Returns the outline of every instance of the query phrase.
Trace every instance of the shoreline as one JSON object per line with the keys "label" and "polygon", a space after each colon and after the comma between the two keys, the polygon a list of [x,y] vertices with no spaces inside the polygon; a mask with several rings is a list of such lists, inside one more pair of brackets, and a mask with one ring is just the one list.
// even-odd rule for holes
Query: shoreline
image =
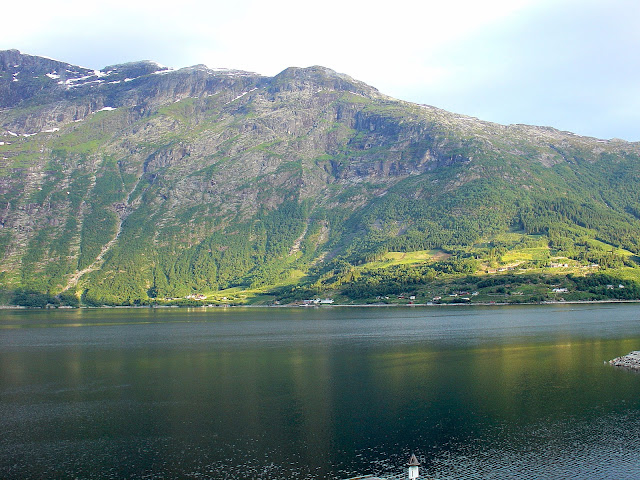
{"label": "shoreline", "polygon": [[[448,303],[423,303],[405,304],[397,303],[383,304],[379,303],[373,304],[343,304],[321,305],[231,305],[228,307],[275,308],[314,308],[357,307],[405,307],[409,308],[418,307],[462,307],[485,306],[503,306],[536,305],[591,304],[639,303],[640,299],[612,299],[610,300],[585,300],[563,301],[527,302],[514,303],[504,302]],[[202,308],[200,307],[187,307],[190,308]]]}
{"label": "shoreline", "polygon": [[447,303],[419,303],[407,304],[400,303],[346,304],[314,305],[293,304],[279,305],[257,305],[253,304],[243,305],[154,305],[81,306],[77,307],[30,307],[14,305],[0,305],[0,310],[73,310],[96,309],[196,309],[244,308],[341,308],[375,308],[390,307],[395,308],[402,307],[406,308],[453,307],[493,306],[544,305],[565,305],[600,304],[640,303],[640,299],[611,299],[609,300],[584,300],[562,301],[527,302],[514,303],[504,302]]}

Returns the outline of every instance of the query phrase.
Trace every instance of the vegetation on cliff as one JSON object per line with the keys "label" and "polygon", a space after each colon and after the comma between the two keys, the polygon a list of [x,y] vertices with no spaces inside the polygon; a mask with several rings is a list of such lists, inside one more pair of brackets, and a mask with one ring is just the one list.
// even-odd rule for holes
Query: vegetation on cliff
{"label": "vegetation on cliff", "polygon": [[429,301],[539,301],[557,299],[639,298],[640,210],[640,145],[621,141],[586,138],[544,127],[498,125],[386,97],[370,86],[322,67],[291,68],[272,78],[235,70],[210,70],[202,65],[174,71],[148,61],[108,67],[98,72],[13,51],[0,52],[0,92],[5,100],[0,111],[0,279],[4,303],[115,305],[119,304],[289,302],[330,295],[345,302]]}

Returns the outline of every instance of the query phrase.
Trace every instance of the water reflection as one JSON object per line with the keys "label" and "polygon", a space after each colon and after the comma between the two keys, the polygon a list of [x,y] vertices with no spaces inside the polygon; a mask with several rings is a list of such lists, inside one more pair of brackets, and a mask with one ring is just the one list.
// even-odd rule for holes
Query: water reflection
{"label": "water reflection", "polygon": [[426,469],[441,478],[640,478],[637,430],[640,425],[640,377],[603,365],[603,361],[640,347],[640,323],[635,305],[612,306],[433,309],[367,309],[166,311],[142,310],[4,313],[0,322],[0,403],[0,478],[339,478],[360,473],[395,472],[412,450],[423,456]]}

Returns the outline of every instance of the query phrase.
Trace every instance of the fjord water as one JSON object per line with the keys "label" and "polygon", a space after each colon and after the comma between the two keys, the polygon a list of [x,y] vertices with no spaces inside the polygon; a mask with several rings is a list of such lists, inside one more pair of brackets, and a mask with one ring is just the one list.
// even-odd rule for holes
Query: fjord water
{"label": "fjord water", "polygon": [[640,375],[605,365],[604,361],[640,348],[640,304],[494,307],[363,308],[129,309],[54,311],[0,311],[0,478],[7,479],[188,479],[337,479],[364,473],[400,473],[411,451],[422,459],[424,472],[441,479],[567,478],[640,479]]}

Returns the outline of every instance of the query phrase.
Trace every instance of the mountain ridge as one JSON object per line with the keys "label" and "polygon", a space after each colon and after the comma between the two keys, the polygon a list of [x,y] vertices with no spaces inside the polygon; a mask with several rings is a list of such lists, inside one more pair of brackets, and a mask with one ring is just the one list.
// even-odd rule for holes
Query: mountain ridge
{"label": "mountain ridge", "polygon": [[[147,61],[113,65],[97,71],[10,51],[0,52],[0,96],[8,105],[0,107],[0,257],[0,287],[73,297],[94,305],[145,302],[237,288],[305,295],[308,288],[342,295],[376,276],[366,266],[395,251],[438,250],[459,267],[485,273],[501,262],[491,250],[514,248],[498,238],[520,235],[520,242],[545,244],[546,261],[557,254],[583,266],[609,250],[623,249],[612,264],[634,271],[640,233],[637,196],[640,143],[585,137],[547,127],[497,124],[387,97],[373,87],[324,67],[288,68],[272,78],[232,69],[213,69],[200,65],[175,70]],[[437,281],[450,273],[438,271],[437,252],[430,260],[412,266],[413,272],[428,269]],[[429,290],[435,282],[425,278],[411,288]],[[541,258],[538,267],[522,274],[544,273]],[[73,285],[72,279],[98,262]]]}

